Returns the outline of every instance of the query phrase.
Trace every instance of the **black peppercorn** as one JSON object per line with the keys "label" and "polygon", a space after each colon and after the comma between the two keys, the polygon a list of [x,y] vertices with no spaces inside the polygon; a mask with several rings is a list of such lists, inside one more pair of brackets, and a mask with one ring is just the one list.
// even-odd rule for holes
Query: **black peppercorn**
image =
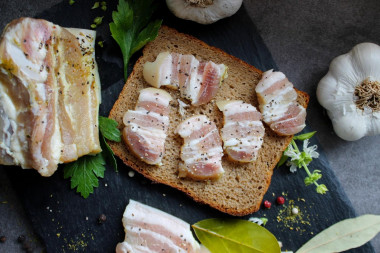
{"label": "black peppercorn", "polygon": [[18,241],[19,243],[23,243],[26,239],[27,238],[23,235],[22,235],[18,236],[17,242]]}
{"label": "black peppercorn", "polygon": [[106,220],[106,215],[102,214],[101,214],[98,219],[98,223],[101,224],[105,222]]}
{"label": "black peppercorn", "polygon": [[7,239],[5,236],[0,236],[0,241],[1,243],[5,243]]}

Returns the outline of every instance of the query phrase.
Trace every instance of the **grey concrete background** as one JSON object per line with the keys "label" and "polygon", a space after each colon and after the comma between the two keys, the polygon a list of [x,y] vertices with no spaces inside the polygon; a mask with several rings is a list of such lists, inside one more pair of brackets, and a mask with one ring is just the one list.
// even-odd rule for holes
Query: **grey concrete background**
{"label": "grey concrete background", "polygon": [[[340,139],[334,134],[331,124],[323,109],[316,100],[315,91],[319,80],[327,73],[329,64],[334,57],[347,52],[356,44],[362,42],[373,42],[380,45],[380,0],[368,0],[304,1],[290,0],[286,1],[274,0],[263,1],[251,0],[245,0],[244,4],[279,67],[298,88],[305,91],[311,95],[311,101],[308,110],[308,121],[312,129],[318,131],[317,136],[329,159],[331,165],[358,214],[380,214],[380,185],[379,181],[380,177],[380,136],[367,137],[355,142],[347,142]],[[0,236],[5,235],[8,240],[4,243],[0,243],[0,252],[23,252],[20,244],[16,242],[18,235],[25,234],[36,252],[42,252],[43,248],[34,234],[29,222],[20,203],[5,174],[4,169],[0,168]],[[23,16],[32,16],[61,1],[57,0],[37,1],[27,1],[16,0],[12,1],[0,1],[0,30],[13,19]],[[376,252],[380,252],[380,235],[372,240]]]}

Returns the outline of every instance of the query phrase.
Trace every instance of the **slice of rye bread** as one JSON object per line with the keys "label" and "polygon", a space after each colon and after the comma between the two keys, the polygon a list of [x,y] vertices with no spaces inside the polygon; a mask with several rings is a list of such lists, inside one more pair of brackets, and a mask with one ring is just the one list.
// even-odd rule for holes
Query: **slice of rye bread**
{"label": "slice of rye bread", "polygon": [[[109,117],[117,121],[120,131],[124,128],[122,121],[125,111],[134,109],[141,89],[150,87],[143,77],[143,64],[148,61],[154,61],[159,53],[165,51],[175,52],[183,54],[192,54],[199,59],[212,61],[218,64],[222,63],[228,66],[228,76],[221,85],[216,97],[206,105],[186,108],[186,117],[180,116],[178,100],[180,96],[179,91],[163,88],[170,93],[172,97],[170,117],[170,125],[165,145],[165,152],[161,166],[155,166],[149,165],[136,158],[123,142],[118,143],[114,142],[109,143],[115,154],[129,166],[151,180],[171,186],[184,192],[195,200],[232,215],[241,216],[249,214],[258,210],[271,181],[273,170],[281,157],[283,152],[290,142],[292,136],[280,137],[266,126],[265,131],[264,142],[255,162],[243,164],[229,161],[225,155],[222,162],[225,173],[221,178],[215,181],[195,181],[188,179],[182,179],[178,177],[178,164],[180,160],[180,150],[183,140],[175,131],[179,123],[186,118],[193,115],[202,114],[206,115],[215,122],[218,128],[222,129],[223,115],[216,106],[216,101],[228,99],[242,100],[258,107],[258,102],[255,91],[255,87],[262,75],[261,71],[237,58],[188,35],[180,33],[170,27],[162,26],[156,39],[144,48],[143,55],[137,62],[124,87],[110,113]],[[309,96],[305,93],[297,90],[299,103],[305,107],[308,105]]]}

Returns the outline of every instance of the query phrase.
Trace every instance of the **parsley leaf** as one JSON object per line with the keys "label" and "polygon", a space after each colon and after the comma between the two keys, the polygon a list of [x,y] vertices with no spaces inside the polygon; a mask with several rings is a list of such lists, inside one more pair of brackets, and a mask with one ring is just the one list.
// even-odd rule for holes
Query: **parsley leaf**
{"label": "parsley leaf", "polygon": [[104,159],[101,153],[94,156],[90,156],[90,155],[79,158],[76,162],[73,162],[65,165],[64,172],[64,179],[71,178],[71,189],[77,188],[77,192],[80,193],[83,198],[87,198],[91,192],[93,194],[94,187],[98,187],[99,183],[98,182],[98,177],[104,178],[105,166],[104,168],[105,163]]}
{"label": "parsley leaf", "polygon": [[124,77],[126,80],[128,75],[127,70],[129,60],[132,55],[150,41],[154,40],[157,36],[162,20],[158,20],[150,22],[149,21],[153,13],[156,8],[156,4],[154,0],[119,0],[117,11],[112,11],[112,16],[113,22],[109,24],[112,36],[120,47],[123,55],[124,67]]}
{"label": "parsley leaf", "polygon": [[105,139],[120,142],[120,132],[117,126],[117,122],[111,119],[105,117],[99,116],[99,129],[100,131],[99,136],[102,152],[94,156],[92,155],[88,155],[80,158],[76,161],[65,165],[64,170],[64,178],[66,179],[71,178],[71,189],[77,188],[77,192],[80,193],[82,197],[87,198],[93,191],[94,187],[98,187],[98,178],[104,178],[105,164],[106,164],[105,160],[110,163],[111,163],[117,173],[117,163],[112,150],[107,143]]}
{"label": "parsley leaf", "polygon": [[118,124],[116,121],[106,117],[99,116],[99,129],[101,133],[106,139],[118,142],[120,142],[121,138],[120,137],[121,135],[119,129],[117,128]]}
{"label": "parsley leaf", "polygon": [[99,116],[100,143],[102,148],[102,153],[105,158],[107,162],[111,163],[117,173],[118,169],[117,168],[117,162],[114,156],[114,154],[112,150],[109,146],[105,139],[107,139],[113,141],[120,142],[121,140],[121,134],[118,128],[117,129],[118,124],[115,120],[105,117]]}
{"label": "parsley leaf", "polygon": [[117,162],[115,156],[114,158],[114,154],[112,150],[109,146],[105,139],[105,138],[101,133],[99,137],[100,138],[100,142],[102,150],[102,153],[107,162],[112,164],[112,165],[116,172],[118,172]]}

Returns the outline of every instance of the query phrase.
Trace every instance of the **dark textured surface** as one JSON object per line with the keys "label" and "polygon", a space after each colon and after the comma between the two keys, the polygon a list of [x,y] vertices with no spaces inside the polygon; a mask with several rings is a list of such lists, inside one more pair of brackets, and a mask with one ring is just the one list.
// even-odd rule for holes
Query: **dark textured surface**
{"label": "dark textured surface", "polygon": [[[269,1],[259,6],[254,1],[247,1],[245,5],[279,66],[294,82],[296,86],[312,95],[308,119],[313,129],[317,129],[320,142],[327,151],[327,155],[333,166],[346,167],[347,171],[336,171],[359,213],[372,213],[379,214],[379,208],[377,192],[379,188],[375,157],[378,150],[374,148],[378,138],[367,138],[355,143],[347,143],[337,139],[331,132],[331,125],[316,102],[314,93],[317,82],[326,71],[329,61],[338,54],[347,52],[353,45],[366,39],[375,42],[379,37],[378,21],[371,17],[371,13],[378,13],[376,1],[357,2],[354,6],[343,2],[325,3],[315,6],[311,3]],[[77,195],[70,191],[68,182],[62,180],[62,170],[50,179],[42,179],[30,171],[25,172],[15,171],[11,176],[14,181],[25,182],[18,189],[27,205],[34,206],[38,214],[32,220],[40,233],[44,235],[52,252],[72,250],[98,252],[100,248],[93,248],[99,244],[107,248],[107,252],[112,252],[115,242],[123,239],[120,218],[128,199],[133,198],[162,209],[186,220],[191,223],[203,218],[223,215],[204,206],[198,206],[182,195],[167,187],[151,184],[140,177],[129,178],[125,169],[117,175],[109,168],[106,173],[106,177],[94,195],[87,200],[83,200]],[[274,195],[285,193],[287,200],[293,199],[304,215],[304,220],[312,225],[292,225],[295,230],[291,231],[283,221],[276,223],[276,216],[284,207],[274,206],[270,211],[261,211],[254,216],[266,215],[271,218],[267,226],[283,243],[285,248],[295,250],[301,242],[305,241],[318,231],[342,217],[353,215],[353,210],[347,207],[347,203],[341,203],[334,200],[334,196],[343,196],[339,184],[334,181],[327,184],[332,194],[328,197],[317,196],[312,188],[303,188],[303,175],[288,173],[286,169],[277,170],[266,198],[271,200],[275,199]],[[231,47],[226,29],[252,29],[248,20],[244,20],[244,28],[240,27],[240,23],[234,26],[226,20],[224,30],[215,30],[211,27],[191,32],[191,27],[183,27],[182,31],[188,31],[219,47],[262,69],[269,67],[257,65],[269,56],[256,57],[253,45],[242,36],[236,37]],[[5,233],[9,238],[6,244],[0,246],[0,252],[19,252],[21,247],[14,242],[19,233],[30,231],[22,214],[22,209],[6,183],[0,189],[0,233]],[[24,15],[32,16],[49,7],[49,2],[38,3],[38,11],[34,2],[23,5],[21,14],[17,2],[0,3],[0,12],[8,14],[1,17],[2,25],[14,18]],[[111,103],[108,99],[115,98],[123,83],[117,82],[120,65],[120,61],[110,59],[113,72],[103,73],[104,88],[116,83],[103,93],[106,102],[102,105],[103,115],[107,112]],[[53,8],[57,13],[62,10],[61,15],[81,16],[81,24],[89,24],[96,13],[67,11],[67,2]],[[44,13],[45,17],[62,25],[75,26],[79,20],[70,18],[60,19],[60,15],[50,11]],[[107,213],[107,222],[100,226],[95,221],[101,213]],[[332,26],[334,9],[340,9],[336,25]],[[352,14],[360,14],[360,10],[366,10],[368,15],[358,19]],[[331,171],[323,171],[325,178],[334,178]],[[349,184],[361,183],[369,186],[352,188]],[[315,162],[311,168],[320,168],[326,165]],[[325,33],[318,32],[322,27],[329,27]],[[65,200],[74,201],[75,205],[69,206]],[[349,171],[356,165],[361,171]],[[103,57],[109,53],[106,49],[104,53],[97,51]],[[144,194],[142,190],[148,188],[149,195]],[[321,202],[326,207],[321,212]],[[371,173],[372,177],[365,177],[366,173]],[[113,195],[111,203],[107,200]],[[353,147],[347,150],[346,145]],[[368,152],[357,152],[361,149]],[[22,190],[29,187],[30,191]],[[3,200],[8,204],[1,204]],[[6,181],[3,175],[1,180]]]}

